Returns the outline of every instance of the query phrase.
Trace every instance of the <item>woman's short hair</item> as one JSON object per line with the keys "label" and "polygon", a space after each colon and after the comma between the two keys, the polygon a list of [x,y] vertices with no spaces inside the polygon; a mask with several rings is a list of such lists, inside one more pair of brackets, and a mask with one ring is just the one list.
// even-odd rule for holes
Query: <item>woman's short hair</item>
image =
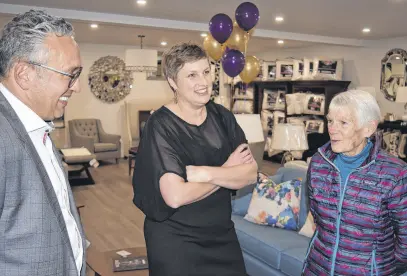
{"label": "woman's short hair", "polygon": [[381,112],[377,102],[375,98],[369,93],[365,91],[359,90],[350,90],[345,92],[340,93],[334,96],[331,102],[329,107],[329,111],[341,109],[346,108],[352,112],[355,117],[357,126],[359,127],[365,127],[369,123],[373,121],[377,123],[381,120]]}
{"label": "woman's short hair", "polygon": [[162,63],[163,71],[164,75],[167,79],[169,78],[175,81],[178,73],[186,63],[193,62],[203,59],[208,59],[207,55],[204,49],[197,44],[193,43],[181,43],[175,45],[163,54]]}

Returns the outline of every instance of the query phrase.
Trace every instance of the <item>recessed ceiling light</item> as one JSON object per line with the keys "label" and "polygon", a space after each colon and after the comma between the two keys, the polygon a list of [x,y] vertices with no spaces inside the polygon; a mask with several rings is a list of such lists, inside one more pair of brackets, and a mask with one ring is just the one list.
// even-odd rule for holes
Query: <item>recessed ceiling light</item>
{"label": "recessed ceiling light", "polygon": [[370,33],[371,29],[370,31],[370,28],[365,28],[361,31],[364,33]]}
{"label": "recessed ceiling light", "polygon": [[284,18],[282,16],[279,16],[275,17],[275,19],[276,22],[280,22],[284,21]]}
{"label": "recessed ceiling light", "polygon": [[98,24],[91,24],[90,27],[94,29],[98,28]]}
{"label": "recessed ceiling light", "polygon": [[282,40],[278,40],[278,42],[276,43],[280,44],[284,44],[284,41]]}
{"label": "recessed ceiling light", "polygon": [[137,4],[142,5],[144,5],[148,2],[145,0],[137,0]]}
{"label": "recessed ceiling light", "polygon": [[398,56],[396,56],[395,59],[400,59],[400,57]]}
{"label": "recessed ceiling light", "polygon": [[201,33],[201,37],[207,37],[207,33]]}
{"label": "recessed ceiling light", "polygon": [[163,41],[161,43],[162,46],[166,46],[167,44],[167,42]]}

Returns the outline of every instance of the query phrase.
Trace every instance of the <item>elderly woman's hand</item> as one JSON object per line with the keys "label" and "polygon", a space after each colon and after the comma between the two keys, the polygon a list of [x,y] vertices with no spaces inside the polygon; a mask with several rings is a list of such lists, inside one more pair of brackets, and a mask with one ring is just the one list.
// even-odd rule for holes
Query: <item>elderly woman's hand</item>
{"label": "elderly woman's hand", "polygon": [[227,161],[224,163],[223,167],[230,167],[250,163],[254,161],[254,159],[251,152],[249,147],[248,144],[240,144],[236,149],[229,157]]}

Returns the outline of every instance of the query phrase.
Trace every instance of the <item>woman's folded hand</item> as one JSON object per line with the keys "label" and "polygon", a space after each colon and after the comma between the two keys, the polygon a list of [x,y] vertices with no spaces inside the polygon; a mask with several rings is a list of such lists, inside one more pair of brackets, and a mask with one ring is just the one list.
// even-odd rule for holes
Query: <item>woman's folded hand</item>
{"label": "woman's folded hand", "polygon": [[248,144],[240,144],[236,149],[229,157],[227,161],[224,163],[223,167],[230,167],[250,163],[254,161],[254,159],[251,152],[249,147]]}

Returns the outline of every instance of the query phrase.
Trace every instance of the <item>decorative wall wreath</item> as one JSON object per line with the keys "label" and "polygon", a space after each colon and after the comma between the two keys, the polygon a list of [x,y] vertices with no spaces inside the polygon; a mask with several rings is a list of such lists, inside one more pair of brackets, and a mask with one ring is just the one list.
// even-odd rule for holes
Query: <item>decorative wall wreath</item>
{"label": "decorative wall wreath", "polygon": [[105,56],[95,61],[91,68],[88,76],[89,84],[92,93],[100,100],[107,103],[115,103],[125,98],[130,92],[133,83],[133,79],[131,71],[126,70],[125,63],[122,59],[112,56]]}

